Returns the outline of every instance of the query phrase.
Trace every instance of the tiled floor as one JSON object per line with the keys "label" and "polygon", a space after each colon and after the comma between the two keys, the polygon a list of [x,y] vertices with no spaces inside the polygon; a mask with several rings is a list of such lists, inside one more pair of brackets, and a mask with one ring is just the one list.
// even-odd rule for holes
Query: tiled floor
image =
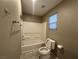
{"label": "tiled floor", "polygon": [[[39,54],[33,53],[26,53],[22,55],[21,59],[40,59],[42,58],[39,58]],[[49,59],[58,59],[56,56],[52,55],[51,55]],[[47,59],[49,58],[44,58]]]}
{"label": "tiled floor", "polygon": [[[33,49],[31,50],[30,50],[26,52],[22,53],[21,58],[19,59],[42,59],[38,57],[41,55],[39,55],[38,50],[39,49]],[[51,54],[49,59],[58,59],[54,54]],[[48,59],[47,57],[44,59]]]}
{"label": "tiled floor", "polygon": [[60,59],[58,57],[52,54],[50,57],[50,59]]}
{"label": "tiled floor", "polygon": [[39,59],[39,55],[37,51],[37,49],[34,49],[30,50],[26,52],[22,53],[21,58],[22,59]]}

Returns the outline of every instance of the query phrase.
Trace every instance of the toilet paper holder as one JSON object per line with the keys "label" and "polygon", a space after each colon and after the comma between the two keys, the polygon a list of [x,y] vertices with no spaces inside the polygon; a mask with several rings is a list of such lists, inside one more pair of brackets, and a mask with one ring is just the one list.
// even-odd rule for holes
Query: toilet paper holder
{"label": "toilet paper holder", "polygon": [[57,51],[61,54],[63,55],[64,53],[64,49],[63,45],[57,45]]}

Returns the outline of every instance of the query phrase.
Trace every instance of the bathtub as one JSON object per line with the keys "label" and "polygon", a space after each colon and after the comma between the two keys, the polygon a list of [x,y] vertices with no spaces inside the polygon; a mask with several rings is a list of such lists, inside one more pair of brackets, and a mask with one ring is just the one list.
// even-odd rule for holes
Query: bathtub
{"label": "bathtub", "polygon": [[21,48],[22,53],[27,51],[40,48],[42,44],[43,46],[44,42],[38,42],[40,43],[37,42],[35,43],[31,44],[33,43],[26,45],[22,45]]}

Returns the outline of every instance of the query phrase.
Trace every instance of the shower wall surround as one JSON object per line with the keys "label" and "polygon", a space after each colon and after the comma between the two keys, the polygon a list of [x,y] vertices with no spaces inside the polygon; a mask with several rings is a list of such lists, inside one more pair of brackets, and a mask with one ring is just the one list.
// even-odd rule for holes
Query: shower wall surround
{"label": "shower wall surround", "polygon": [[24,21],[22,27],[22,35],[23,33],[22,38],[22,45],[31,45],[35,43],[39,43],[42,42],[42,32],[43,34],[42,29],[42,25],[41,18],[33,16],[28,15],[24,15],[23,18]]}

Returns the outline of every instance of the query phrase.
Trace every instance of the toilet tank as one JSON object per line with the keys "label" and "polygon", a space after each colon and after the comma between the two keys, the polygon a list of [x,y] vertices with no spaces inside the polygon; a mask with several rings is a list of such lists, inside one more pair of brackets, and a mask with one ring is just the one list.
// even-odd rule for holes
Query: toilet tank
{"label": "toilet tank", "polygon": [[46,43],[45,43],[47,48],[51,49],[55,49],[55,47],[56,41],[53,40],[49,38],[47,38]]}

